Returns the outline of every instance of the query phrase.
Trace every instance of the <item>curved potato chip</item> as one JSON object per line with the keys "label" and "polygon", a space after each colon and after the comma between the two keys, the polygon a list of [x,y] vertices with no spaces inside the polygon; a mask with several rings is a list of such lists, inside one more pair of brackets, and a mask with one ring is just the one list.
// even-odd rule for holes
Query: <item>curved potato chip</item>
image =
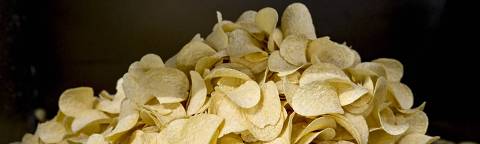
{"label": "curved potato chip", "polygon": [[264,31],[268,34],[271,34],[274,30],[278,21],[278,14],[276,10],[270,7],[266,7],[258,11],[256,16],[255,18],[255,22],[258,28]]}
{"label": "curved potato chip", "polygon": [[121,102],[126,98],[125,93],[123,89],[123,78],[120,78],[117,82],[116,88],[117,92],[113,98],[113,100],[104,100],[100,99],[99,103],[96,105],[96,109],[109,113],[114,114],[118,114],[120,111]]}
{"label": "curved potato chip", "polygon": [[418,109],[418,111],[414,113],[407,116],[407,120],[409,124],[409,128],[408,129],[405,133],[409,134],[410,133],[426,134],[428,127],[428,118],[426,114],[422,111],[419,111]]}
{"label": "curved potato chip", "polygon": [[266,143],[269,144],[286,144],[291,143],[292,136],[292,122],[295,115],[295,112],[292,112],[288,117],[288,121],[285,121],[284,127],[282,131],[279,136],[275,139],[269,142]]}
{"label": "curved potato chip", "polygon": [[74,117],[78,116],[78,114],[85,110],[93,109],[94,103],[96,99],[93,95],[93,89],[88,87],[79,87],[77,88],[73,88],[65,90],[60,97],[58,103],[60,111],[64,114],[68,116]]}
{"label": "curved potato chip", "polygon": [[[206,38],[206,43],[213,47],[215,50],[219,51],[225,49],[228,45],[228,37],[224,30],[223,29],[221,21],[215,25],[212,32]],[[219,13],[218,10],[217,13]]]}
{"label": "curved potato chip", "polygon": [[356,62],[358,58],[356,57],[354,52],[348,47],[345,45],[339,44],[334,42],[329,39],[329,37],[324,37],[313,40],[310,44],[307,49],[310,61],[314,64],[322,62],[325,63],[329,63],[333,64],[342,69],[344,69],[353,66]]}
{"label": "curved potato chip", "polygon": [[251,123],[257,127],[262,128],[263,128],[268,125],[275,125],[280,118],[281,118],[281,114],[282,110],[278,92],[276,85],[272,81],[268,81],[268,82],[261,85],[261,97],[262,97],[259,103],[255,106],[247,109],[243,111],[246,119],[250,121]]}
{"label": "curved potato chip", "polygon": [[410,109],[413,105],[413,100],[414,102],[413,95],[413,94],[410,88],[406,85],[402,83],[398,82],[389,82],[388,85],[387,84],[389,94],[391,94],[395,100],[396,104],[402,109]]}
{"label": "curved potato chip", "polygon": [[398,115],[396,116],[392,110],[388,107],[384,107],[378,114],[379,120],[382,127],[385,131],[386,132],[392,135],[399,135],[404,133],[409,129],[409,125],[406,119],[401,117],[402,116]]}
{"label": "curved potato chip", "polygon": [[199,73],[194,71],[190,71],[190,75],[192,84],[191,89],[190,95],[191,95],[189,100],[188,103],[187,111],[187,115],[192,115],[198,112],[198,110],[202,107],[206,100],[207,92],[206,86],[204,81],[200,74]]}
{"label": "curved potato chip", "polygon": [[328,117],[331,117],[335,119],[337,123],[347,130],[351,135],[356,140],[358,144],[366,144],[368,141],[369,132],[368,130],[368,126],[363,116],[354,115],[347,113],[343,115],[336,114],[328,115]]}
{"label": "curved potato chip", "polygon": [[420,144],[430,144],[439,139],[441,138],[437,136],[433,137],[422,134],[413,133],[408,135],[407,135],[402,138],[398,141],[398,144],[413,144],[411,143]]}
{"label": "curved potato chip", "polygon": [[316,116],[325,114],[336,113],[342,113],[344,112],[340,105],[340,101],[339,100],[336,92],[334,88],[322,82],[312,82],[310,85],[300,86],[298,90],[295,93],[292,99],[292,103],[290,104],[294,111],[300,115],[305,116]]}
{"label": "curved potato chip", "polygon": [[346,74],[340,69],[334,65],[333,64],[323,63],[317,63],[319,64],[314,64],[305,69],[300,78],[299,82],[300,86],[306,85],[312,82],[317,81],[325,81],[331,79],[337,79],[350,81],[350,80]]}
{"label": "curved potato chip", "polygon": [[422,104],[415,108],[410,109],[406,109],[396,108],[397,111],[404,114],[412,114],[417,112],[418,111],[423,111],[426,104],[426,102],[423,102]]}
{"label": "curved potato chip", "polygon": [[212,92],[212,100],[210,109],[211,109],[209,112],[218,116],[224,118],[224,123],[223,127],[220,132],[219,136],[221,136],[234,132],[240,132],[244,131],[248,128],[248,124],[242,113],[239,108],[222,93],[218,92]]}
{"label": "curved potato chip", "polygon": [[334,138],[336,134],[336,133],[334,128],[325,128],[327,129],[323,129],[321,132],[320,130],[320,134],[316,137],[314,141],[321,141],[330,140]]}
{"label": "curved potato chip", "polygon": [[215,141],[218,136],[218,132],[220,127],[223,122],[223,118],[210,114],[200,114],[189,118],[185,124],[180,132],[181,138],[179,142],[180,143],[210,143],[213,137]]}
{"label": "curved potato chip", "polygon": [[140,60],[133,63],[129,66],[128,72],[134,73],[137,75],[144,73],[144,72],[149,70],[154,69],[165,67],[165,65],[162,60],[158,55],[149,53],[143,56]]}
{"label": "curved potato chip", "polygon": [[307,45],[309,41],[301,36],[295,35],[289,35],[283,40],[279,47],[280,49],[280,56],[284,59],[289,63],[297,66],[301,66],[307,63],[306,52]]}
{"label": "curved potato chip", "polygon": [[387,58],[380,58],[372,61],[372,62],[381,64],[385,69],[386,71],[386,76],[389,81],[394,81],[399,82],[403,76],[404,70],[403,65],[398,60]]}
{"label": "curved potato chip", "polygon": [[275,125],[267,125],[266,127],[262,128],[257,127],[251,123],[248,129],[249,132],[257,139],[263,141],[269,141],[273,140],[278,136],[279,136],[282,131],[283,127],[284,121],[286,117],[284,114],[287,111],[283,108],[282,107],[283,111],[280,118]]}
{"label": "curved potato chip", "polygon": [[221,60],[221,58],[216,56],[206,56],[208,57],[203,57],[199,59],[195,66],[195,71],[199,73],[201,74],[199,75],[203,75],[206,68],[207,69],[211,69],[217,62]]}
{"label": "curved potato chip", "polygon": [[62,124],[52,120],[42,123],[40,123],[37,127],[35,134],[36,136],[37,134],[40,139],[40,140],[46,143],[57,143],[63,140],[64,137],[66,136],[67,132],[65,128]]}
{"label": "curved potato chip", "polygon": [[168,59],[167,60],[165,63],[165,65],[166,67],[175,68],[177,67],[176,60],[177,54],[174,55]]}
{"label": "curved potato chip", "polygon": [[39,139],[38,135],[34,135],[30,133],[26,133],[22,138],[21,144],[40,144],[40,137]]}
{"label": "curved potato chip", "polygon": [[90,135],[86,143],[87,144],[108,144],[108,143],[105,139],[103,135],[97,134],[93,134],[91,135]]}
{"label": "curved potato chip", "polygon": [[78,113],[78,117],[73,120],[71,127],[72,131],[75,133],[77,132],[88,125],[92,124],[93,123],[99,123],[97,122],[108,120],[109,118],[106,114],[98,110],[90,109],[92,110],[88,110],[82,111],[79,115]]}
{"label": "curved potato chip", "polygon": [[228,34],[229,40],[228,42],[229,44],[227,48],[226,47],[227,53],[230,57],[240,57],[253,53],[263,53],[267,54],[261,48],[261,44],[247,32],[241,29],[238,29],[233,31]]}
{"label": "curved potato chip", "polygon": [[140,85],[143,89],[147,95],[151,95],[155,96],[160,103],[172,103],[179,102],[185,100],[188,96],[189,85],[189,81],[186,75],[182,72],[176,69],[170,68],[162,68],[153,70],[146,72],[145,76],[144,76],[139,79]]}
{"label": "curved potato chip", "polygon": [[357,65],[355,65],[355,68],[362,69],[370,71],[374,73],[378,76],[381,76],[386,77],[386,71],[384,67],[380,64],[372,62],[363,62]]}
{"label": "curved potato chip", "polygon": [[253,78],[254,76],[254,75],[251,69],[247,67],[242,64],[238,63],[222,63],[217,65],[216,65],[214,69],[223,68],[227,68],[237,70],[247,75],[248,77]]}
{"label": "curved potato chip", "polygon": [[241,85],[235,89],[231,91],[227,91],[226,93],[227,97],[231,100],[237,105],[243,108],[249,108],[253,107],[259,103],[261,96],[260,92],[260,88],[256,82],[252,80],[247,80],[249,81],[246,81]]}
{"label": "curved potato chip", "polygon": [[308,133],[305,135],[300,139],[299,140],[299,141],[295,143],[297,144],[309,144],[322,132],[310,132],[312,133]]}
{"label": "curved potato chip", "polygon": [[279,74],[279,76],[284,76],[292,73],[296,71],[302,67],[300,66],[296,66],[289,63],[282,58],[279,51],[273,51],[269,57],[268,60],[268,69],[274,72],[278,72]]}
{"label": "curved potato chip", "polygon": [[[232,63],[237,63],[249,68],[254,74],[258,74],[259,73],[264,72],[267,67],[267,60],[265,60],[257,62],[252,62],[246,59],[244,58],[246,57],[230,57],[231,64]],[[267,58],[266,56],[265,58]]]}
{"label": "curved potato chip", "polygon": [[159,135],[160,135],[164,138],[170,143],[174,143],[175,142],[180,141],[181,137],[181,132],[187,122],[187,119],[177,119],[171,122],[161,131]]}
{"label": "curved potato chip", "polygon": [[295,143],[297,142],[303,137],[307,134],[317,130],[329,128],[336,128],[336,124],[335,119],[328,117],[319,117],[310,122],[307,126],[298,133],[298,135],[292,135],[293,139]]}
{"label": "curved potato chip", "polygon": [[255,23],[255,19],[257,14],[257,12],[252,10],[248,10],[244,12],[237,18],[236,23]]}
{"label": "curved potato chip", "polygon": [[206,77],[205,75],[205,80],[208,81],[214,78],[225,77],[229,77],[238,78],[244,80],[251,80],[251,78],[246,74],[237,70],[229,68],[214,68]]}
{"label": "curved potato chip", "polygon": [[135,103],[127,99],[122,102],[121,111],[118,117],[118,121],[115,127],[107,136],[107,137],[109,140],[118,138],[119,135],[124,132],[129,130],[134,127],[137,122],[139,118],[139,113],[137,109],[137,107]]}
{"label": "curved potato chip", "polygon": [[194,69],[196,64],[200,58],[213,55],[217,52],[216,51],[208,45],[201,41],[192,41],[184,46],[177,54],[176,57],[176,67],[185,72],[187,72]]}
{"label": "curved potato chip", "polygon": [[312,18],[308,9],[304,4],[298,3],[293,3],[288,6],[284,11],[282,15],[281,22],[281,29],[285,36],[294,35],[302,35],[306,36],[306,38],[310,39],[314,39],[316,38],[315,29],[313,23]]}
{"label": "curved potato chip", "polygon": [[393,136],[387,133],[383,130],[381,129],[380,129],[370,132],[369,136],[369,140],[368,142],[372,144],[395,144],[396,139],[395,136]]}

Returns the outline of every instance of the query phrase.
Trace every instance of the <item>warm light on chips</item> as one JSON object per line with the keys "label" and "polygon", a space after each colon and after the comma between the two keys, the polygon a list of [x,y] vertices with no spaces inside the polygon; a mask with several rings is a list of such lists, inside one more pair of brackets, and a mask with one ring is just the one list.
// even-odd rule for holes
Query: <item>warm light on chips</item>
{"label": "warm light on chips", "polygon": [[155,54],[147,54],[130,65],[127,72],[117,82],[115,95],[103,90],[97,95],[90,87],[78,87],[65,90],[61,95],[58,101],[59,110],[53,119],[45,121],[46,112],[40,107],[34,114],[40,122],[34,134],[25,133],[21,143],[28,144],[59,143],[114,144],[121,143],[144,144],[273,144],[395,144],[431,143],[440,138],[426,135],[429,123],[427,115],[424,111],[425,102],[413,109],[414,95],[410,88],[401,81],[404,71],[403,65],[397,60],[389,58],[379,58],[369,62],[362,62],[359,53],[344,43],[333,42],[328,36],[317,37],[310,12],[305,5],[297,2],[287,6],[280,17],[276,9],[268,7],[256,11],[250,10],[243,12],[235,22],[225,20],[220,12],[216,13],[217,20],[211,32],[205,39],[198,33],[175,54],[164,63],[161,57]]}

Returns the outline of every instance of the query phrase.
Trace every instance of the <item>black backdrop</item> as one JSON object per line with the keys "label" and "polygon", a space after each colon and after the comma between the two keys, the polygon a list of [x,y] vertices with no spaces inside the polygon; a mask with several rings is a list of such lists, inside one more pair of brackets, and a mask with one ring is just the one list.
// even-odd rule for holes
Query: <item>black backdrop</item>
{"label": "black backdrop", "polygon": [[[67,88],[81,86],[91,86],[98,92],[103,89],[113,92],[116,80],[126,72],[129,64],[147,53],[156,53],[165,60],[176,52],[197,33],[207,36],[216,21],[215,10],[221,11],[225,19],[234,20],[245,10],[257,10],[267,6],[275,8],[280,12],[293,1],[227,1],[216,0],[212,1],[197,0],[193,1],[127,0],[83,0],[79,1],[57,0],[36,1],[20,0],[0,0],[0,131],[1,143],[19,140],[24,132],[33,132],[36,124],[31,112],[36,108],[45,108],[49,117],[53,116],[57,110],[57,100],[62,91]],[[479,136],[474,133],[480,129],[479,118],[475,117],[478,93],[476,87],[476,58],[470,50],[475,48],[472,41],[462,38],[474,34],[468,25],[470,19],[457,15],[457,5],[451,1],[441,0],[343,0],[337,1],[320,0],[303,2],[310,8],[318,36],[328,35],[337,42],[345,41],[360,53],[364,62],[381,57],[388,57],[400,60],[405,66],[405,74],[403,82],[410,86],[414,92],[416,105],[427,100],[426,111],[430,119],[429,134],[456,141],[465,140],[479,141]]]}

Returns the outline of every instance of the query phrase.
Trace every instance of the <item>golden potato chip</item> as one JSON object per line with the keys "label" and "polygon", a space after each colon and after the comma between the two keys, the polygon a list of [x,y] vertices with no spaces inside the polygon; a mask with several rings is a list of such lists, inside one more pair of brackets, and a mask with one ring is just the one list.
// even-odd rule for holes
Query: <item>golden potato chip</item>
{"label": "golden potato chip", "polygon": [[269,57],[268,60],[268,69],[274,72],[278,72],[279,74],[277,75],[282,76],[284,76],[292,73],[296,71],[302,67],[300,66],[296,66],[292,64],[289,63],[280,56],[280,52],[278,51],[273,51]]}
{"label": "golden potato chip", "polygon": [[298,144],[309,144],[321,133],[319,132],[313,132],[305,134],[301,139],[300,138],[298,142],[295,143]]}
{"label": "golden potato chip", "polygon": [[314,64],[305,69],[300,78],[299,82],[300,86],[306,85],[312,82],[317,81],[324,81],[332,79],[337,79],[350,81],[350,80],[346,74],[340,69],[334,65],[333,64],[323,63],[317,63],[319,64]]}
{"label": "golden potato chip", "polygon": [[418,111],[423,111],[424,108],[426,104],[426,102],[423,102],[422,104],[415,108],[410,109],[406,109],[396,108],[397,111],[404,114],[412,114],[417,112]]}
{"label": "golden potato chip", "polygon": [[160,133],[161,137],[165,138],[167,142],[172,143],[174,143],[181,140],[181,132],[187,122],[187,119],[176,119],[168,124]]}
{"label": "golden potato chip", "polygon": [[76,116],[83,111],[91,109],[93,109],[94,104],[96,100],[96,99],[93,95],[93,89],[88,87],[80,87],[76,88],[68,89],[67,90],[63,92],[59,99],[58,103],[60,111],[64,114],[68,116],[74,117]]}
{"label": "golden potato chip", "polygon": [[409,125],[406,118],[405,118],[401,115],[395,115],[393,111],[388,107],[386,107],[379,111],[378,115],[380,123],[383,129],[386,132],[392,135],[398,135],[402,134],[408,130],[409,129]]}
{"label": "golden potato chip", "polygon": [[380,64],[372,62],[363,62],[357,65],[355,65],[355,68],[360,69],[366,70],[372,72],[377,76],[387,77],[386,76],[386,71],[384,67]]}
{"label": "golden potato chip", "polygon": [[396,139],[395,136],[393,136],[387,133],[383,130],[381,129],[380,129],[370,132],[369,136],[369,140],[368,142],[372,144],[395,144]]}
{"label": "golden potato chip", "polygon": [[340,101],[339,100],[336,92],[334,88],[325,83],[316,81],[318,82],[312,82],[310,85],[300,86],[292,98],[292,103],[290,104],[294,111],[300,115],[305,116],[317,116],[325,114],[338,113],[342,113],[344,112],[340,105]]}
{"label": "golden potato chip", "polygon": [[184,46],[177,54],[176,57],[176,67],[185,72],[187,72],[194,69],[197,62],[202,57],[214,55],[216,51],[208,45],[201,41],[192,41]]}
{"label": "golden potato chip", "polygon": [[139,118],[139,113],[137,109],[137,107],[135,103],[129,100],[124,100],[122,103],[121,109],[120,113],[118,117],[118,122],[115,127],[107,136],[108,139],[116,139],[118,135],[124,132],[129,130],[134,127],[137,122]]}
{"label": "golden potato chip", "polygon": [[237,18],[236,23],[255,23],[255,19],[257,14],[257,12],[252,10],[248,10],[244,12]]}
{"label": "golden potato chip", "polygon": [[273,140],[269,142],[266,143],[269,144],[286,144],[291,143],[292,136],[292,122],[295,115],[295,112],[292,112],[288,117],[288,121],[285,121],[284,127],[282,131],[278,137]]}
{"label": "golden potato chip", "polygon": [[167,67],[174,68],[178,67],[175,65],[177,65],[176,62],[177,54],[174,55],[168,59],[167,60],[165,63],[166,68]]}
{"label": "golden potato chip", "polygon": [[246,31],[241,29],[238,29],[233,31],[228,34],[229,40],[229,44],[227,48],[226,47],[227,53],[230,57],[240,57],[253,53],[262,53],[266,55],[266,51],[265,53],[261,48],[261,44]]}
{"label": "golden potato chip", "polygon": [[283,40],[279,47],[280,49],[280,56],[284,59],[289,63],[297,66],[301,66],[307,64],[306,51],[308,40],[301,36],[295,35],[289,35]]}
{"label": "golden potato chip", "polygon": [[116,89],[117,91],[114,97],[113,96],[113,100],[100,99],[99,103],[96,105],[96,109],[109,113],[114,114],[118,114],[120,111],[121,102],[126,98],[125,93],[123,89],[123,80],[121,77],[117,82]]}
{"label": "golden potato chip", "polygon": [[199,73],[194,71],[190,71],[190,75],[192,84],[191,88],[190,97],[188,104],[187,111],[187,115],[192,115],[198,112],[198,110],[202,107],[206,100],[207,92],[206,86],[204,81],[200,74]]}
{"label": "golden potato chip", "polygon": [[420,144],[430,144],[439,139],[441,138],[437,136],[433,137],[422,134],[413,133],[408,135],[407,135],[402,138],[397,142],[400,144],[413,144],[411,143]]}
{"label": "golden potato chip", "polygon": [[189,118],[183,127],[180,132],[181,138],[178,143],[210,143],[213,139],[217,140],[216,139],[218,136],[219,127],[223,124],[223,118],[210,114],[200,114]]}
{"label": "golden potato chip", "polygon": [[172,103],[179,102],[185,100],[188,96],[189,85],[189,81],[186,75],[182,72],[176,69],[170,68],[160,68],[158,69],[152,70],[145,73],[145,75],[139,78],[139,84],[145,95],[151,95],[155,96],[157,100],[161,103]]}
{"label": "golden potato chip", "polygon": [[288,6],[284,11],[282,15],[281,22],[281,29],[284,34],[286,37],[290,35],[302,35],[309,39],[314,39],[316,38],[315,29],[313,23],[312,18],[308,9],[304,4],[300,3],[293,3]]}
{"label": "golden potato chip", "polygon": [[408,129],[405,133],[409,134],[410,133],[426,134],[428,127],[428,118],[426,114],[422,111],[418,110],[417,112],[410,114],[407,116],[407,120],[409,124],[409,128]]}
{"label": "golden potato chip", "polygon": [[333,64],[342,69],[344,69],[353,66],[356,62],[358,58],[356,57],[354,52],[348,47],[345,45],[339,44],[334,42],[329,39],[329,37],[323,37],[314,40],[310,43],[309,44],[307,50],[309,60],[314,64],[322,62],[325,63],[329,63]]}
{"label": "golden potato chip", "polygon": [[404,71],[403,66],[398,60],[387,58],[380,58],[372,61],[372,62],[381,64],[384,68],[386,72],[386,76],[389,81],[394,81],[399,82],[403,76]]}
{"label": "golden potato chip", "polygon": [[334,128],[325,128],[327,129],[323,129],[315,139],[314,141],[320,141],[331,140],[335,137],[336,133]]}
{"label": "golden potato chip", "polygon": [[207,69],[211,69],[215,64],[221,60],[221,58],[216,56],[206,56],[208,57],[203,57],[199,59],[195,66],[195,71],[199,73],[201,74],[199,75],[203,75],[206,68]]}
{"label": "golden potato chip", "polygon": [[229,134],[227,135],[226,135],[220,138],[218,143],[221,144],[244,144],[244,143],[240,136],[235,134]]}
{"label": "golden potato chip", "polygon": [[281,117],[281,114],[282,110],[279,96],[276,85],[275,85],[273,81],[268,81],[268,82],[261,85],[261,99],[257,105],[253,107],[246,109],[243,111],[246,119],[250,121],[251,123],[257,127],[261,128],[265,128],[265,126],[270,125],[274,125],[278,122]]}
{"label": "golden potato chip", "polygon": [[414,102],[413,95],[413,94],[410,88],[406,85],[402,83],[398,82],[389,82],[387,86],[388,88],[388,94],[392,95],[395,100],[396,104],[398,104],[399,108],[404,109],[410,109],[413,105],[413,100]]}
{"label": "golden potato chip", "polygon": [[[57,143],[63,140],[63,139],[66,135],[67,132],[64,126],[56,121],[51,120],[46,122],[38,124],[35,134],[35,135],[39,135],[38,136],[42,142],[49,143]],[[69,94],[79,94],[77,93],[73,93],[73,91],[69,91],[68,95]]]}
{"label": "golden potato chip", "polygon": [[255,106],[259,102],[261,97],[259,85],[254,81],[252,80],[248,80],[243,83],[243,84],[231,91],[227,91],[225,92],[228,98],[234,102],[237,105],[243,108],[250,108]]}
{"label": "golden potato chip", "polygon": [[244,131],[248,128],[248,124],[243,114],[238,106],[229,99],[223,93],[215,91],[216,92],[212,92],[212,100],[209,113],[214,114],[220,117],[224,118],[224,124],[219,135],[220,136],[234,132],[240,132]]}
{"label": "golden potato chip", "polygon": [[244,80],[251,80],[251,78],[247,75],[244,73],[234,69],[228,68],[215,68],[217,69],[213,69],[206,77],[205,75],[205,80],[208,81],[214,78],[225,77],[229,77],[238,78]]}
{"label": "golden potato chip", "polygon": [[274,30],[278,21],[278,14],[276,10],[272,8],[268,7],[267,7],[258,11],[255,18],[255,22],[258,28],[264,31],[268,34],[271,34]]}

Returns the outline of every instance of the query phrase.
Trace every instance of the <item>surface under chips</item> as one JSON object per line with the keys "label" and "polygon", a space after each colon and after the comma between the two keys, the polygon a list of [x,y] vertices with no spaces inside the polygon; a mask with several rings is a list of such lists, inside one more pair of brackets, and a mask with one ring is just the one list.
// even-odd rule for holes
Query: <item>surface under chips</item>
{"label": "surface under chips", "polygon": [[269,7],[263,8],[257,11],[247,10],[235,21],[225,20],[218,11],[211,33],[204,39],[198,33],[175,54],[164,63],[161,57],[155,54],[146,54],[141,59],[130,64],[126,73],[118,80],[115,94],[110,94],[104,90],[97,94],[90,87],[80,87],[69,89],[62,93],[58,102],[59,110],[52,120],[44,120],[45,113],[35,113],[39,121],[35,134],[25,134],[21,143],[30,144],[57,143],[115,144],[120,143],[145,144],[278,144],[368,144],[398,144],[431,143],[440,138],[426,135],[429,123],[427,115],[424,111],[425,102],[413,109],[414,95],[410,88],[401,81],[404,71],[403,65],[397,60],[389,58],[379,58],[369,62],[362,62],[359,53],[345,43],[334,42],[327,36],[316,36],[312,17],[306,6],[300,3],[294,3],[286,7],[280,17],[276,9]]}

